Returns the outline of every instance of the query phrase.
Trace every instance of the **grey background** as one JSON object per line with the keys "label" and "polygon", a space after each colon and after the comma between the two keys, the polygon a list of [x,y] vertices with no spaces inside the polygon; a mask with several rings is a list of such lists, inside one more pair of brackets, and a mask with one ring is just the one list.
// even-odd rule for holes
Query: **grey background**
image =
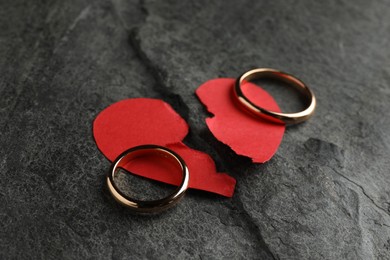
{"label": "grey background", "polygon": [[[137,258],[162,259],[390,259],[390,116],[390,1],[369,1],[161,1],[88,0],[50,1],[0,0],[0,9],[0,255],[0,259],[133,259]],[[114,102],[130,97],[149,97],[160,98],[171,104],[189,123],[191,130],[185,141],[189,146],[209,153],[215,160],[219,171],[226,171],[237,179],[236,193],[232,199],[192,190],[177,207],[160,215],[146,216],[133,215],[115,203],[104,187],[104,177],[110,164],[95,146],[91,131],[92,122],[97,113]],[[207,113],[194,94],[195,89],[206,80],[219,77],[234,77],[253,67],[272,67],[289,72],[303,79],[315,92],[318,99],[316,115],[307,123],[288,128],[278,151],[271,161],[262,165],[252,165],[248,159],[237,156],[227,147],[215,140],[204,123]],[[293,107],[284,94],[274,96],[288,108]]]}

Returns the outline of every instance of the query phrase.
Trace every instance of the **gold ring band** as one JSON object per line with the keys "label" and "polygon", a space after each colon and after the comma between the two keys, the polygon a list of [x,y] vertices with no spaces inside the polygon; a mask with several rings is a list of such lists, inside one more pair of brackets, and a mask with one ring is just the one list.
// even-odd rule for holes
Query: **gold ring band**
{"label": "gold ring band", "polygon": [[[234,90],[234,95],[241,105],[246,109],[251,112],[255,115],[274,121],[281,123],[292,124],[296,124],[305,121],[311,117],[314,112],[316,105],[316,99],[312,91],[308,87],[307,85],[297,78],[289,74],[276,70],[268,68],[258,68],[246,72],[236,79]],[[246,97],[243,93],[241,87],[243,81],[248,81],[261,78],[271,78],[280,80],[288,84],[293,86],[301,92],[305,97],[308,101],[308,107],[303,111],[295,113],[282,113],[278,112],[270,111],[259,106],[255,104]]]}
{"label": "gold ring band", "polygon": [[[108,189],[117,202],[118,202],[134,211],[148,213],[160,212],[161,211],[169,208],[175,205],[183,196],[188,187],[189,179],[189,171],[183,159],[179,155],[167,148],[156,145],[141,145],[128,149],[120,155],[117,158],[112,164],[109,172],[106,178]],[[155,153],[173,161],[178,164],[182,171],[182,181],[175,191],[166,197],[158,200],[144,201],[134,199],[121,192],[115,183],[114,178],[117,171],[132,160],[143,155],[149,154],[151,153]]]}

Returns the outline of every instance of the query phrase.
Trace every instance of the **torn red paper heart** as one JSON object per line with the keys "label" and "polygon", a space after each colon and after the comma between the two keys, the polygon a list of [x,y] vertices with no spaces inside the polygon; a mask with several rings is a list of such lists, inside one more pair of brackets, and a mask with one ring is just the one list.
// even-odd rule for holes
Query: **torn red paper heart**
{"label": "torn red paper heart", "polygon": [[[206,124],[215,137],[220,141],[228,146],[239,155],[248,156],[254,163],[262,163],[268,161],[276,152],[281,142],[285,129],[285,124],[277,124],[254,116],[245,111],[232,97],[232,89],[236,79],[224,78],[221,78],[208,81],[200,86],[195,92],[201,101],[214,116],[206,119]],[[279,112],[280,110],[275,100],[264,90],[252,83],[248,82],[242,85],[242,90],[245,95],[255,103],[267,109]]]}
{"label": "torn red paper heart", "polygon": [[[167,147],[178,153],[185,160],[190,172],[190,178],[189,187],[207,191],[230,197],[233,195],[236,181],[233,177],[223,173],[217,173],[214,161],[205,153],[187,147],[182,141],[188,132],[188,125],[168,104],[160,100],[145,98],[138,98],[134,99],[127,99],[113,104],[102,111],[96,118],[93,124],[93,132],[96,144],[101,152],[111,161],[124,151],[132,147],[145,144],[154,144]],[[170,184],[176,185],[180,184],[181,176],[172,173],[170,169],[165,167],[158,167],[158,163],[154,164],[147,160],[142,161],[137,158],[137,162],[131,165],[131,172],[138,175],[155,180]],[[124,166],[129,170],[130,167]]]}

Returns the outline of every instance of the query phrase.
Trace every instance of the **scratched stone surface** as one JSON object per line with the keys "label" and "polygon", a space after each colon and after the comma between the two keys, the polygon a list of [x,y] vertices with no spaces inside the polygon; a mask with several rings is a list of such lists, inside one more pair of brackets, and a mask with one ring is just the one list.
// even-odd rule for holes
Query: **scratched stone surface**
{"label": "scratched stone surface", "polygon": [[[157,1],[93,0],[47,1],[1,0],[0,8],[0,259],[334,259],[390,259],[390,78],[390,2],[385,0],[329,1]],[[96,147],[92,135],[92,121],[101,110],[115,102],[130,97],[147,97],[160,98],[171,104],[189,123],[191,130],[185,141],[189,146],[209,153],[215,160],[219,170],[227,172],[237,179],[236,193],[232,199],[197,191],[190,191],[178,206],[160,215],[142,216],[132,214],[115,203],[105,188],[104,179],[109,163]],[[219,77],[234,77],[253,67],[271,67],[290,72],[302,79],[312,88],[319,100],[315,116],[306,123],[288,128],[277,154],[266,164],[254,165],[246,158],[239,157],[212,136],[203,121],[209,115],[194,94],[195,89],[206,80]],[[285,110],[295,107],[291,93],[269,86],[269,90]],[[154,191],[150,184],[140,181],[137,189]]]}

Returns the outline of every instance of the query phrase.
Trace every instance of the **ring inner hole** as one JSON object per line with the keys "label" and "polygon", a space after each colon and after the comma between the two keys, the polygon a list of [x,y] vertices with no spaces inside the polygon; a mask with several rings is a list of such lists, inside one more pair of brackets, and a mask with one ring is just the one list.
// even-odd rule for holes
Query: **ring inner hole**
{"label": "ring inner hole", "polygon": [[[295,86],[280,79],[270,78],[272,77],[263,78],[251,79],[250,82],[260,87],[270,94],[274,98],[283,113],[294,113],[299,112],[304,110],[308,107],[309,103],[305,93],[299,89]],[[268,110],[273,110],[265,104],[260,104],[251,100],[250,97],[248,97],[252,102],[258,106]],[[244,94],[248,96],[246,90],[248,86],[245,86],[248,81],[243,81],[242,86],[242,90]]]}
{"label": "ring inner hole", "polygon": [[[166,197],[174,192],[177,188],[176,186],[167,184],[140,176],[143,173],[152,173],[157,176],[167,175],[174,180],[181,181],[183,177],[182,174],[182,169],[178,161],[164,151],[156,150],[144,150],[142,151],[135,151],[122,159],[116,172],[114,178],[115,183],[119,190],[126,195],[136,200],[149,201],[161,199]],[[122,167],[126,167],[125,171]]]}

